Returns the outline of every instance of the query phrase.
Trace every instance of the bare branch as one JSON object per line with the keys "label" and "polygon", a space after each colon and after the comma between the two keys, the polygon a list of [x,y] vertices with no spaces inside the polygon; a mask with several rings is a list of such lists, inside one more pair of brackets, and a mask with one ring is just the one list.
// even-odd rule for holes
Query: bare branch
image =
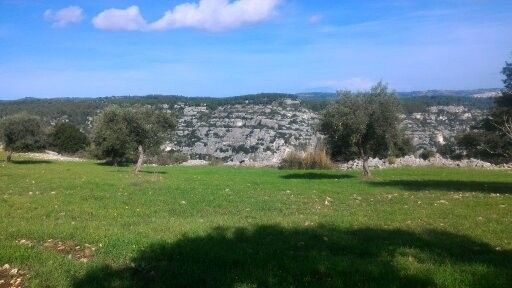
{"label": "bare branch", "polygon": [[503,117],[503,122],[501,125],[495,122],[493,122],[493,125],[499,129],[502,132],[510,139],[508,140],[512,140],[512,117],[506,115],[504,116]]}

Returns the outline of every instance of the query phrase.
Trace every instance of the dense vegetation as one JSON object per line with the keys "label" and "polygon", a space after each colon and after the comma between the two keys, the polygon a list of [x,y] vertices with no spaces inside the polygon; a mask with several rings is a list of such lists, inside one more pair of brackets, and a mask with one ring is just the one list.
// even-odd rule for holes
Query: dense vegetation
{"label": "dense vegetation", "polygon": [[[512,179],[510,171],[432,168],[378,170],[374,172],[375,181],[361,181],[357,172],[341,173],[337,171],[301,171],[215,167],[149,167],[138,176],[133,176],[130,168],[102,166],[92,162],[78,163],[40,162],[16,157],[13,164],[0,163],[0,262],[27,271],[29,287],[364,287],[512,287],[512,227],[510,223],[512,212]],[[67,256],[72,252],[42,245],[51,239],[74,244],[73,248],[92,245],[95,249],[86,263]]]}
{"label": "dense vegetation", "polygon": [[49,147],[53,150],[59,153],[64,154],[73,154],[85,149],[88,145],[89,141],[86,134],[81,131],[77,127],[72,124],[66,122],[62,122],[55,125],[49,135]]}

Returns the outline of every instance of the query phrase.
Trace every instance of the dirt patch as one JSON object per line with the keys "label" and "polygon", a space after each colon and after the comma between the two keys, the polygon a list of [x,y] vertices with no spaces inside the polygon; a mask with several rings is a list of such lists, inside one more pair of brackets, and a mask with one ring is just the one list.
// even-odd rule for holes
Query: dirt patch
{"label": "dirt patch", "polygon": [[87,244],[81,245],[76,243],[72,241],[67,241],[63,242],[58,240],[51,239],[46,241],[43,245],[44,249],[52,250],[64,255],[68,256],[70,259],[74,259],[78,261],[84,262],[88,262],[93,256],[95,249],[92,245]]}
{"label": "dirt patch", "polygon": [[6,264],[1,267],[0,268],[0,288],[20,288],[25,287],[25,281],[27,277],[27,273],[26,272],[12,266],[8,264]]}
{"label": "dirt patch", "polygon": [[62,241],[58,240],[50,239],[41,244],[39,244],[33,241],[23,239],[16,242],[20,243],[18,244],[29,246],[29,247],[36,246],[46,250],[50,250],[66,256],[71,259],[82,262],[86,262],[90,261],[93,257],[96,249],[94,246],[87,244],[79,244],[73,241]]}

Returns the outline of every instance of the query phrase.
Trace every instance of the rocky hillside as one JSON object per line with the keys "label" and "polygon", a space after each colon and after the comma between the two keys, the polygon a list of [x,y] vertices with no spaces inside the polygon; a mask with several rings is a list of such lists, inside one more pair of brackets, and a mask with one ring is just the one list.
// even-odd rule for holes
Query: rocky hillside
{"label": "rocky hillside", "polygon": [[315,145],[320,137],[316,132],[319,115],[301,106],[301,102],[290,99],[283,99],[268,105],[258,105],[250,103],[231,105],[225,105],[212,109],[205,106],[187,106],[183,104],[179,104],[174,108],[182,113],[175,139],[168,145],[167,150],[180,151],[188,155],[192,159],[206,160],[212,157],[235,163],[248,162],[253,162],[269,164],[278,162],[290,149],[306,149]]}
{"label": "rocky hillside", "polygon": [[[179,116],[179,125],[175,137],[165,146],[167,150],[179,151],[188,155],[190,159],[205,160],[214,158],[233,163],[250,162],[266,165],[276,164],[290,149],[305,150],[315,146],[322,137],[317,132],[319,114],[329,101],[316,94],[308,96],[269,93],[225,98],[194,98],[178,96],[161,96],[113,97],[89,99],[68,98],[48,99],[25,99],[13,101],[0,101],[0,118],[23,111],[39,116],[51,125],[61,121],[69,121],[86,132],[90,131],[93,117],[106,107],[113,104],[122,106],[143,105],[176,111]],[[478,120],[485,116],[486,112],[492,103],[492,99],[483,98],[446,96],[416,96],[416,97],[399,98],[406,114],[402,115],[404,131],[411,137],[417,149],[433,148],[448,141],[458,133],[467,130]]]}
{"label": "rocky hillside", "polygon": [[[255,162],[265,165],[271,165],[276,163],[290,150],[295,149],[302,150],[311,149],[322,139],[317,130],[319,114],[304,107],[301,102],[295,99],[283,99],[268,105],[258,105],[250,103],[231,105],[223,105],[213,109],[206,106],[188,106],[184,104],[177,104],[174,108],[182,113],[175,139],[167,146],[167,150],[181,151],[192,159],[208,160],[214,157],[231,163]],[[403,121],[402,125],[407,134],[412,140],[417,149],[433,148],[450,140],[458,133],[466,130],[485,115],[485,110],[471,109],[461,106],[433,106],[423,113],[414,113],[407,115],[402,115]]]}
{"label": "rocky hillside", "polygon": [[407,115],[403,115],[403,127],[407,135],[411,138],[416,149],[431,149],[438,145],[442,145],[451,140],[457,133],[468,131],[472,125],[486,116],[486,110],[472,109],[462,106],[434,106],[428,108],[426,112],[420,113],[414,113]]}

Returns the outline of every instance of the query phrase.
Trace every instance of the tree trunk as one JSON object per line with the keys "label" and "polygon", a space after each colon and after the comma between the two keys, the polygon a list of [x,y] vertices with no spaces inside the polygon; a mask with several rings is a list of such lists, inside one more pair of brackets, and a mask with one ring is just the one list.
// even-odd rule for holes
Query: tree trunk
{"label": "tree trunk", "polygon": [[13,152],[12,151],[8,151],[6,158],[6,162],[11,162],[12,160],[12,156]]}
{"label": "tree trunk", "polygon": [[368,163],[369,159],[369,157],[368,156],[364,156],[363,159],[363,176],[366,178],[370,178],[371,176],[371,174]]}
{"label": "tree trunk", "polygon": [[144,153],[142,145],[140,145],[138,146],[139,158],[135,168],[135,173],[138,173],[140,170],[143,164],[144,158]]}
{"label": "tree trunk", "polygon": [[369,159],[369,157],[365,152],[364,148],[361,147],[362,145],[359,147],[359,151],[361,158],[363,161],[362,170],[363,168],[363,176],[366,178],[370,178],[371,176],[371,174],[368,163]]}

